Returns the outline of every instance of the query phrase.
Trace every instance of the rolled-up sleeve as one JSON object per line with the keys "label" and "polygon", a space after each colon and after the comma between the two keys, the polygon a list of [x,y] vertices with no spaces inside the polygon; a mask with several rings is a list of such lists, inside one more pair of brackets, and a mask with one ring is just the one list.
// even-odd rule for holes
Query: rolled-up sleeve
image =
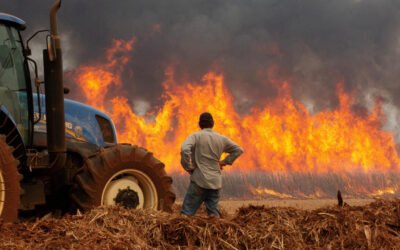
{"label": "rolled-up sleeve", "polygon": [[244,152],[243,148],[228,138],[226,136],[224,140],[225,141],[224,152],[229,154],[228,155],[228,156],[222,161],[228,165],[232,165],[235,160]]}
{"label": "rolled-up sleeve", "polygon": [[181,146],[181,164],[183,168],[187,171],[190,170],[194,170],[192,155],[192,149],[194,148],[195,144],[195,137],[194,135],[190,135],[183,143]]}

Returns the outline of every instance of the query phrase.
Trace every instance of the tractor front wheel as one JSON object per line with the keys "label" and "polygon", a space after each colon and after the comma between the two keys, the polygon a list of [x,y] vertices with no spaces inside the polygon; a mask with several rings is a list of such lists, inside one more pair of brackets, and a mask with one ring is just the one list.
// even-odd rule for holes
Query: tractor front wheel
{"label": "tractor front wheel", "polygon": [[17,219],[20,199],[20,186],[19,181],[18,162],[14,157],[12,153],[12,148],[6,142],[6,136],[0,134],[0,219],[6,222],[12,222]]}
{"label": "tractor front wheel", "polygon": [[172,206],[175,199],[175,194],[171,192],[172,179],[166,174],[163,163],[154,158],[152,154],[145,149],[129,145],[118,145],[100,150],[96,155],[87,159],[83,168],[75,177],[75,187],[72,193],[72,199],[79,207],[86,210],[101,205],[114,205],[118,204],[128,208],[135,208],[158,209],[166,211],[172,211]]}

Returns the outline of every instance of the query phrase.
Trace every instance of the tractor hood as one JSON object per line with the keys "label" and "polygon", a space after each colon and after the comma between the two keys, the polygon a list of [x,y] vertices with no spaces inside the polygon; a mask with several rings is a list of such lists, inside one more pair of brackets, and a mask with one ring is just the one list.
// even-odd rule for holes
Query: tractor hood
{"label": "tractor hood", "polygon": [[[82,103],[64,98],[65,110],[65,116],[66,138],[69,140],[74,140],[94,144],[100,147],[116,144],[117,142],[116,134],[114,125],[109,116],[102,112]],[[45,95],[40,95],[41,108],[40,112],[36,101],[38,96],[34,95],[34,117],[36,121],[39,117],[41,117],[40,121],[34,125],[35,140],[35,144],[42,144],[39,140],[41,140],[41,135],[46,134],[46,123],[45,100]]]}

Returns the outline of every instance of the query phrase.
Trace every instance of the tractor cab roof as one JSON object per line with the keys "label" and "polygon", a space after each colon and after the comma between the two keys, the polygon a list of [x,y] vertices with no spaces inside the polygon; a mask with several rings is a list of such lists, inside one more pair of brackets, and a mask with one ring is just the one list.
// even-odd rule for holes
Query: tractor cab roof
{"label": "tractor cab roof", "polygon": [[20,30],[24,30],[26,27],[26,22],[19,18],[9,14],[3,13],[0,12],[0,23],[6,23],[15,27]]}

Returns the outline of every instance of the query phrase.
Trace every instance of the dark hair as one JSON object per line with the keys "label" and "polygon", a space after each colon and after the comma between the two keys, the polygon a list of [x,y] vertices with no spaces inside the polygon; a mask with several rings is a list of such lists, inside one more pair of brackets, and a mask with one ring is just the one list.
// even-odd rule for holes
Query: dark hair
{"label": "dark hair", "polygon": [[208,128],[213,128],[214,124],[214,122],[213,118],[211,114],[207,112],[205,112],[201,114],[199,120],[199,125],[201,129]]}

